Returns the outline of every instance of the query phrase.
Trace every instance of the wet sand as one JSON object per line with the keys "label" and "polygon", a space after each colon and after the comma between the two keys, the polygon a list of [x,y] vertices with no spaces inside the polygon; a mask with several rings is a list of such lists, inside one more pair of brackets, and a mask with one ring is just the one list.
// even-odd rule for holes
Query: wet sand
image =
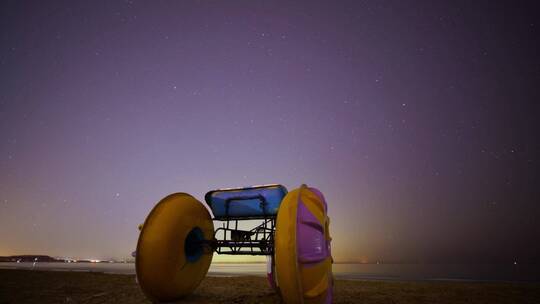
{"label": "wet sand", "polygon": [[[110,303],[118,304],[137,303],[148,303],[135,281],[134,275],[124,275],[82,272],[64,272],[17,270],[0,270],[0,304],[15,303]],[[540,303],[540,283],[492,283],[470,282],[402,282],[337,280],[335,288],[335,303],[470,303]],[[241,277],[207,277],[192,295],[176,303],[281,303],[280,298],[268,286],[265,278],[250,276]]]}

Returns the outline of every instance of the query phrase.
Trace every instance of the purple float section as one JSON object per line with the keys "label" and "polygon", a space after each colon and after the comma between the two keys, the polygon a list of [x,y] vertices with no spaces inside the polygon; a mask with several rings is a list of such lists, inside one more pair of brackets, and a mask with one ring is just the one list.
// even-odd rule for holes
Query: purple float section
{"label": "purple float section", "polygon": [[[324,207],[325,214],[327,214],[327,203],[323,194],[318,189],[314,188],[309,188],[310,190],[318,196],[323,203]],[[331,242],[329,241],[328,240],[327,245],[328,255],[331,256]]]}
{"label": "purple float section", "polygon": [[272,289],[277,290],[277,286],[276,284],[274,270],[274,266],[273,257],[271,256],[267,256],[267,279],[269,284]]}
{"label": "purple float section", "polygon": [[[300,199],[297,211],[297,234],[296,238],[297,242],[297,249],[298,263],[306,267],[322,262],[331,256],[330,245],[330,241],[325,239],[324,228],[325,223],[320,223],[318,219],[311,213]],[[318,190],[314,188],[309,188],[309,190],[316,194],[321,200],[323,202],[325,215],[327,211],[327,205],[323,194]],[[332,299],[332,281],[330,281],[325,303],[331,303]]]}

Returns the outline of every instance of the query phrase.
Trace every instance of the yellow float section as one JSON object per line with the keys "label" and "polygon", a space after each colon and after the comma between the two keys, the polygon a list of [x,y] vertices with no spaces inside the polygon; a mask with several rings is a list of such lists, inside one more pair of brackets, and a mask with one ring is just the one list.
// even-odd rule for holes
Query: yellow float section
{"label": "yellow float section", "polygon": [[298,268],[296,246],[296,215],[299,195],[301,189],[296,189],[289,192],[282,201],[279,209],[276,221],[275,248],[275,253],[276,277],[278,286],[283,299],[287,303],[302,303],[301,285]]}
{"label": "yellow float section", "polygon": [[173,301],[189,294],[197,287],[205,276],[212,260],[212,253],[203,254],[194,262],[187,261],[184,246],[187,235],[196,227],[202,230],[204,239],[209,240],[213,239],[214,229],[213,223],[209,212],[200,202],[190,195],[185,193],[175,193],[164,198],[155,206],[146,219],[140,233],[137,245],[136,258],[136,269],[138,281],[144,293],[153,301]]}
{"label": "yellow float section", "polygon": [[297,224],[297,210],[300,199],[310,212],[314,215],[324,228],[324,232],[326,240],[330,240],[329,228],[329,219],[325,212],[324,205],[320,198],[305,185],[301,185],[303,186],[288,193],[281,203],[278,213],[276,223],[275,248],[275,260],[277,284],[284,302],[289,304],[296,303],[324,303],[332,280],[332,258],[330,257],[317,264],[306,267],[298,263],[296,232]]}

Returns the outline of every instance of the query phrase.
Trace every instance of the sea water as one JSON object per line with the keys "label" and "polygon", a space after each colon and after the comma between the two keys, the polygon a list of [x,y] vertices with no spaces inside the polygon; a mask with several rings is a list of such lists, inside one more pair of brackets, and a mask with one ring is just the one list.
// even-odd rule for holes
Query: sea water
{"label": "sea water", "polygon": [[[333,272],[336,279],[367,280],[421,281],[425,280],[460,281],[498,281],[517,282],[521,281],[540,282],[540,265],[528,264],[511,264],[507,265],[473,264],[333,264]],[[122,274],[135,274],[135,265],[131,263],[39,263],[35,263],[0,263],[0,268],[15,269],[66,271],[99,272]],[[245,275],[266,276],[266,263],[212,263],[208,275],[213,276],[240,276]]]}

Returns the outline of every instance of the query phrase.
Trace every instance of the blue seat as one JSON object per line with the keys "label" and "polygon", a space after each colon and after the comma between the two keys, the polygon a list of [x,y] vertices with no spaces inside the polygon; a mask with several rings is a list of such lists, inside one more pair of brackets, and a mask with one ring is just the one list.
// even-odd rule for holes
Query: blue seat
{"label": "blue seat", "polygon": [[215,219],[229,219],[262,218],[274,216],[276,215],[282,200],[287,193],[287,189],[281,185],[274,184],[272,185],[256,186],[243,188],[225,189],[221,189],[210,191],[205,196],[205,200],[213,212]]}

